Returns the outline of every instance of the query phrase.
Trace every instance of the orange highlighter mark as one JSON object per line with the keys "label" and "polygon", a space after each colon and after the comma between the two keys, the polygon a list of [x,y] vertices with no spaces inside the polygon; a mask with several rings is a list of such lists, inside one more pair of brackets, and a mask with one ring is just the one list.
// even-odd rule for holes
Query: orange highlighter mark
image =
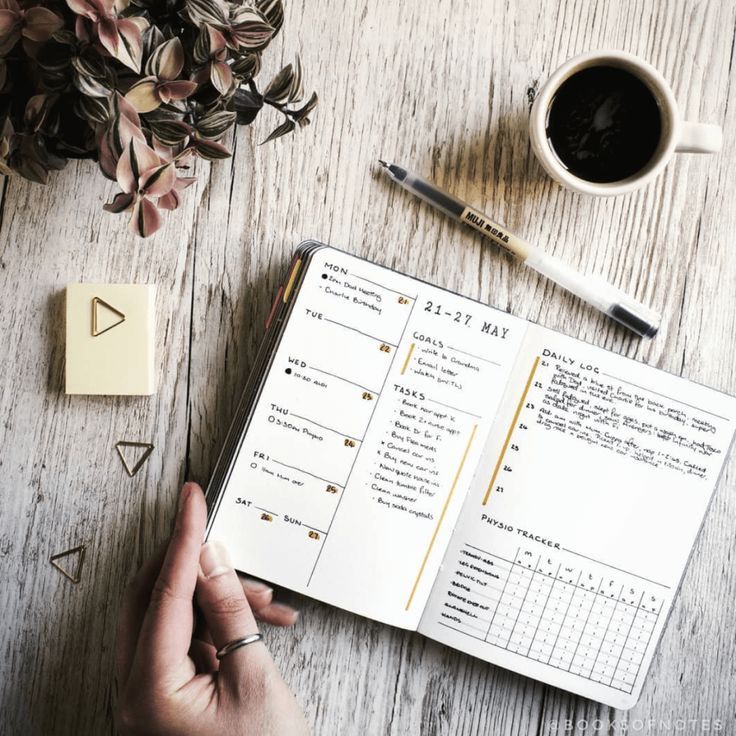
{"label": "orange highlighter mark", "polygon": [[538,355],[534,361],[524,389],[515,411],[514,416],[510,425],[501,451],[481,505],[486,505],[495,482],[512,435],[522,409],[540,359]]}
{"label": "orange highlighter mark", "polygon": [[283,286],[280,286],[278,290],[270,311],[265,326],[267,331],[269,329],[274,316],[275,316],[278,306],[280,300],[283,292]]}

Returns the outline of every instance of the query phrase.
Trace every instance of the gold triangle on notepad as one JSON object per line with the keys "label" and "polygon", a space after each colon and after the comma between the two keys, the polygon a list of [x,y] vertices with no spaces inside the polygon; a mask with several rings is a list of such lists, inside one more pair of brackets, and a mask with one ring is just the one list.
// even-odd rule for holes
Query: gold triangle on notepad
{"label": "gold triangle on notepad", "polygon": [[[67,578],[76,584],[80,582],[82,569],[85,557],[86,549],[86,545],[82,544],[63,552],[52,555],[49,560],[52,565]],[[75,568],[73,573],[68,568],[57,561],[72,555],[77,555]]]}
{"label": "gold triangle on notepad", "polygon": [[[137,442],[131,441],[118,441],[115,446],[117,452],[128,475],[132,477],[137,473],[146,461],[154,449],[154,445],[150,443]],[[144,449],[136,461],[132,458],[128,459],[123,451],[123,448],[132,448],[135,450]]]}
{"label": "gold triangle on notepad", "polygon": [[125,314],[108,303],[98,297],[92,298],[92,336],[98,336],[110,330],[124,322],[126,318]]}

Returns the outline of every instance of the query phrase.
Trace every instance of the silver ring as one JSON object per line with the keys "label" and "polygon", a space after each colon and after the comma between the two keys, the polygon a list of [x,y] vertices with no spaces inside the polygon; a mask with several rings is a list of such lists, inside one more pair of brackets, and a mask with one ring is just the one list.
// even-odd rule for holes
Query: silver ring
{"label": "silver ring", "polygon": [[240,648],[256,642],[261,641],[263,637],[260,633],[255,633],[239,639],[234,640],[224,645],[216,654],[216,658],[220,660],[227,655]]}

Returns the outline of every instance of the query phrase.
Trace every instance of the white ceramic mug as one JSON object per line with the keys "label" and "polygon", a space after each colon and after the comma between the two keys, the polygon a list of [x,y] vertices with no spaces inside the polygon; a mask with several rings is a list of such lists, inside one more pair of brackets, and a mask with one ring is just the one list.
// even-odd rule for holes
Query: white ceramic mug
{"label": "white ceramic mug", "polygon": [[[681,117],[672,91],[662,75],[648,63],[629,53],[613,50],[605,50],[584,53],[571,59],[557,69],[542,87],[533,104],[530,121],[530,133],[533,151],[549,175],[564,186],[579,193],[608,196],[625,193],[642,187],[659,174],[669,161],[675,152],[714,153],[720,150],[722,142],[722,131],[717,125],[685,121]],[[546,127],[549,108],[558,89],[572,75],[586,68],[594,66],[607,66],[621,68],[631,73],[645,83],[656,99],[661,115],[661,137],[655,152],[645,166],[633,175],[617,181],[601,183],[586,180],[572,174],[561,162],[547,138]]]}

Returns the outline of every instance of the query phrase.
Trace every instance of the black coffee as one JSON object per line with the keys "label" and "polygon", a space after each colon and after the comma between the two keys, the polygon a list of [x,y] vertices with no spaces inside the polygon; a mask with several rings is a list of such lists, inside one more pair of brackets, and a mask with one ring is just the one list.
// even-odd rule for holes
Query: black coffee
{"label": "black coffee", "polygon": [[562,164],[575,176],[593,182],[612,182],[624,179],[637,173],[650,161],[660,141],[662,124],[659,106],[650,89],[637,77],[623,69],[607,66],[593,66],[575,73],[562,84],[553,98],[548,112],[546,133],[551,146]]}

